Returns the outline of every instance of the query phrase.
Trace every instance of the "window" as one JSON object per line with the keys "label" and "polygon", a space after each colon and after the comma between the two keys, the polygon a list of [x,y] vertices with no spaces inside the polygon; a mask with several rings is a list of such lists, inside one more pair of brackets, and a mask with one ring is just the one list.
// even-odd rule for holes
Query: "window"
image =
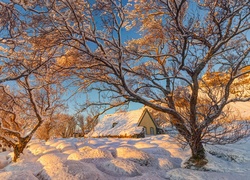
{"label": "window", "polygon": [[113,128],[119,123],[115,122],[112,124],[112,128]]}
{"label": "window", "polygon": [[152,127],[150,127],[150,135],[154,135],[154,128]]}

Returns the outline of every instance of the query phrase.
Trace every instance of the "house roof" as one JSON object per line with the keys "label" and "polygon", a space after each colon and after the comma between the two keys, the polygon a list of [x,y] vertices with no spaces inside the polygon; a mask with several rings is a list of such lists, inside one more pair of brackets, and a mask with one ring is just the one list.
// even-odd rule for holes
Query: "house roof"
{"label": "house roof", "polygon": [[152,121],[156,128],[158,127],[158,126],[153,118],[147,108],[144,108],[144,110],[137,124],[140,126],[144,116],[145,116],[146,111],[150,117],[152,120]]}
{"label": "house roof", "polygon": [[143,115],[144,115],[145,109],[146,108],[142,108],[140,109],[127,112],[122,112],[106,115],[104,117],[95,127],[93,132],[90,132],[90,136],[94,137],[103,136],[123,136],[127,135],[127,136],[131,135],[138,134],[141,132],[143,127],[138,127],[138,123],[140,122]]}

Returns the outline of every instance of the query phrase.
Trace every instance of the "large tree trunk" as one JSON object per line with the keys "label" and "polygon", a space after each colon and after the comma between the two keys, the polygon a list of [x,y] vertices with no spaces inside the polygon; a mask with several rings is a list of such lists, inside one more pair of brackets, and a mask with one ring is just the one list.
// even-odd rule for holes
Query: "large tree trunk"
{"label": "large tree trunk", "polygon": [[16,162],[18,158],[19,158],[21,153],[23,153],[23,151],[25,147],[26,146],[22,144],[18,144],[14,146],[14,155],[13,162]]}
{"label": "large tree trunk", "polygon": [[190,145],[191,150],[192,154],[192,157],[191,158],[199,160],[200,159],[205,159],[205,150],[202,143],[201,142],[201,141],[196,142],[198,141],[194,142],[191,142]]}
{"label": "large tree trunk", "polygon": [[189,144],[191,151],[192,154],[189,160],[185,163],[187,168],[193,167],[200,168],[207,164],[208,161],[207,160],[205,154],[205,150],[201,141],[201,136],[198,134],[197,134],[190,140]]}
{"label": "large tree trunk", "polygon": [[24,138],[20,138],[18,144],[17,143],[14,147],[13,145],[14,151],[14,155],[13,162],[16,162],[18,158],[19,158],[21,153],[23,153],[24,148],[26,147],[31,138],[31,136],[28,136]]}

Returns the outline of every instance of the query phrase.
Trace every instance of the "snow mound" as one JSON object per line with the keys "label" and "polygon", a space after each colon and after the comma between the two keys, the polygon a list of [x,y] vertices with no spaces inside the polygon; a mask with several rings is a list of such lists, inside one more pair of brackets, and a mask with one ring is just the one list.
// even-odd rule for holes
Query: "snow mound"
{"label": "snow mound", "polygon": [[9,163],[10,162],[6,159],[2,158],[0,158],[0,169],[1,169],[8,165]]}
{"label": "snow mound", "polygon": [[59,153],[60,151],[54,147],[51,147],[49,148],[44,151],[43,150],[43,154],[48,154],[51,153],[49,154],[54,153]]}
{"label": "snow mound", "polygon": [[116,149],[116,155],[117,157],[127,159],[136,163],[140,164],[142,166],[146,166],[155,164],[153,163],[154,159],[147,153],[138,149],[129,147],[120,147]]}
{"label": "snow mound", "polygon": [[59,156],[55,154],[46,154],[42,156],[36,161],[40,162],[43,166],[56,166],[54,165],[58,166],[63,164],[63,161],[60,156]]}
{"label": "snow mound", "polygon": [[[166,179],[177,180],[202,180],[202,178],[199,174],[199,171],[192,170],[188,169],[187,171],[187,169],[183,169],[179,168],[180,169],[174,169],[167,172],[165,177]],[[204,172],[201,172],[201,173],[203,176],[204,178]]]}
{"label": "snow mound", "polygon": [[154,158],[158,160],[159,169],[160,168],[166,170],[172,169],[172,168],[176,167],[180,167],[180,165],[182,161],[180,158],[172,157],[171,153],[165,149],[158,147],[157,148],[153,148],[143,149],[143,151],[148,153],[154,157]]}
{"label": "snow mound", "polygon": [[3,180],[37,180],[37,178],[33,175],[31,171],[10,171],[6,172],[2,172],[2,174],[0,171],[0,179]]}
{"label": "snow mound", "polygon": [[46,152],[48,147],[41,145],[41,143],[33,143],[35,144],[31,144],[28,149],[29,149],[30,152],[35,155],[43,154],[45,150]]}
{"label": "snow mound", "polygon": [[102,180],[106,179],[101,171],[96,168],[93,164],[83,163],[85,162],[73,161],[67,161],[66,160],[65,165],[67,168],[67,172],[71,174],[76,178],[74,179],[84,180],[82,179],[91,180],[97,180],[101,179]]}
{"label": "snow mound", "polygon": [[210,153],[212,155],[225,160],[228,161],[233,161],[239,163],[246,162],[250,160],[250,158],[245,151],[242,150],[229,148],[221,146],[206,146],[206,151]]}
{"label": "snow mound", "polygon": [[68,160],[77,160],[75,161],[80,160],[84,159],[84,157],[83,153],[76,152],[71,154],[70,154],[67,159]]}
{"label": "snow mound", "polygon": [[[106,138],[80,141],[72,138],[68,139],[56,139],[47,143],[43,141],[32,141],[16,163],[11,163],[2,169],[0,169],[0,180],[31,180],[35,179],[48,180],[93,180],[97,179],[102,180],[160,180],[164,179],[179,180],[218,180],[222,179],[227,180],[248,180],[250,176],[250,138],[246,138],[238,143],[223,146],[219,145],[205,145],[208,162],[202,171],[180,168],[182,163],[190,157],[190,148],[181,149],[175,140],[167,135],[160,135],[158,136],[151,136],[141,139],[128,139]],[[10,153],[13,157],[13,153],[5,152],[0,154],[0,162],[11,161]],[[48,148],[42,153],[38,153],[43,147]],[[36,152],[36,156],[31,152]],[[40,150],[36,151],[36,147]]]}
{"label": "snow mound", "polygon": [[97,145],[105,144],[105,142],[101,142],[95,139],[89,139],[88,142],[88,144]]}
{"label": "snow mound", "polygon": [[56,147],[56,149],[58,149],[62,151],[73,150],[71,149],[76,149],[76,146],[74,144],[67,142],[63,142],[59,143]]}
{"label": "snow mound", "polygon": [[9,152],[7,151],[0,153],[0,169],[4,168],[6,166],[10,163],[11,160],[9,154],[8,156]]}
{"label": "snow mound", "polygon": [[[25,171],[29,171],[33,173],[34,175],[34,176],[38,173],[39,173],[42,168],[42,165],[36,160],[40,157],[38,156],[36,156],[29,151],[30,150],[25,149],[23,153],[20,157],[16,163],[11,163],[3,169],[6,171],[16,171],[14,172],[20,171],[18,172]],[[11,154],[8,154],[7,159],[8,157],[10,162],[11,160],[12,159],[8,156],[14,153],[9,153]]]}
{"label": "snow mound", "polygon": [[48,154],[41,156],[37,161],[41,163],[44,166],[42,171],[37,175],[38,179],[73,179],[74,177],[74,176],[68,173],[66,168],[65,167],[63,159],[62,160],[60,156],[53,154]]}
{"label": "snow mound", "polygon": [[135,144],[134,147],[139,148],[137,149],[151,148],[157,147],[157,145],[147,143],[143,142],[139,142]]}
{"label": "snow mound", "polygon": [[139,169],[139,165],[131,161],[130,161],[123,159],[112,159],[111,161],[107,161],[103,163],[99,168],[105,170],[103,171],[111,175],[120,176],[118,175],[125,176],[129,176],[131,177],[141,175],[141,173]]}
{"label": "snow mound", "polygon": [[[58,139],[51,139],[53,140],[49,140],[45,142],[45,145],[51,146],[56,143],[58,143]],[[59,143],[60,143],[60,142],[59,141]]]}
{"label": "snow mound", "polygon": [[64,180],[97,180],[102,179],[100,180],[104,180],[108,179],[103,175],[103,173],[97,169],[94,165],[81,162],[77,161],[65,161],[63,164],[63,166],[55,166],[52,168],[45,166],[43,171],[38,175],[38,179],[42,179]]}
{"label": "snow mound", "polygon": [[215,156],[208,153],[206,153],[206,157],[208,160],[208,165],[207,163],[205,167],[204,165],[204,169],[208,171],[221,172],[243,172],[250,171],[250,167],[249,164],[239,163],[243,165],[241,166],[239,166],[237,162],[233,161],[232,162],[230,158],[226,159]]}
{"label": "snow mound", "polygon": [[[21,163],[13,163],[9,165],[5,168],[6,171],[18,173],[18,172],[20,173],[24,173],[26,171],[33,172],[31,173],[35,176],[41,171],[43,167],[40,163],[36,162],[23,162]],[[1,174],[0,176],[1,177]],[[1,178],[0,179],[2,180]]]}
{"label": "snow mound", "polygon": [[230,173],[222,173],[206,171],[199,171],[188,169],[180,168],[176,168],[178,169],[174,169],[167,172],[165,177],[166,179],[177,180],[215,180],[246,180],[250,178],[244,177]]}
{"label": "snow mound", "polygon": [[80,153],[81,152],[84,152],[89,151],[94,149],[89,146],[85,146],[83,147],[82,147],[78,149]]}
{"label": "snow mound", "polygon": [[65,168],[62,166],[60,166],[54,165],[54,167],[52,166],[48,167],[44,167],[44,168],[37,176],[38,179],[47,180],[58,180],[77,179],[75,178],[74,177],[74,176],[68,173],[67,172],[67,168]]}
{"label": "snow mound", "polygon": [[68,155],[78,152],[76,149],[71,149],[63,151],[63,154],[68,154]]}
{"label": "snow mound", "polygon": [[166,170],[168,170],[173,168],[176,166],[167,158],[158,158],[158,163],[160,168]]}
{"label": "snow mound", "polygon": [[132,177],[128,177],[124,180],[163,180],[167,178],[161,176],[157,173],[153,171],[154,172],[145,172],[140,176]]}
{"label": "snow mound", "polygon": [[105,159],[112,159],[113,157],[111,153],[112,152],[102,150],[100,149],[92,149],[92,148],[89,150],[85,150],[87,151],[80,150],[83,152],[77,152],[70,155],[69,155],[67,159],[70,160],[91,160],[96,159],[100,160]]}
{"label": "snow mound", "polygon": [[51,140],[46,142],[45,145],[47,145],[51,147],[57,147],[60,143],[64,142],[66,142],[60,139],[54,139],[56,140]]}

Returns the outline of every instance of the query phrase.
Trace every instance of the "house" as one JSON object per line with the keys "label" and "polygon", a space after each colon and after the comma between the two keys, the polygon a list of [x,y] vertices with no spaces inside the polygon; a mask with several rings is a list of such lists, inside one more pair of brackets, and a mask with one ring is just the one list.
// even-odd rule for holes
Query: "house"
{"label": "house", "polygon": [[141,137],[145,137],[145,135],[155,135],[160,133],[160,129],[158,127],[156,123],[146,108],[142,108],[142,109],[130,111],[128,112],[121,112],[104,116],[104,117],[89,134],[90,137]]}

